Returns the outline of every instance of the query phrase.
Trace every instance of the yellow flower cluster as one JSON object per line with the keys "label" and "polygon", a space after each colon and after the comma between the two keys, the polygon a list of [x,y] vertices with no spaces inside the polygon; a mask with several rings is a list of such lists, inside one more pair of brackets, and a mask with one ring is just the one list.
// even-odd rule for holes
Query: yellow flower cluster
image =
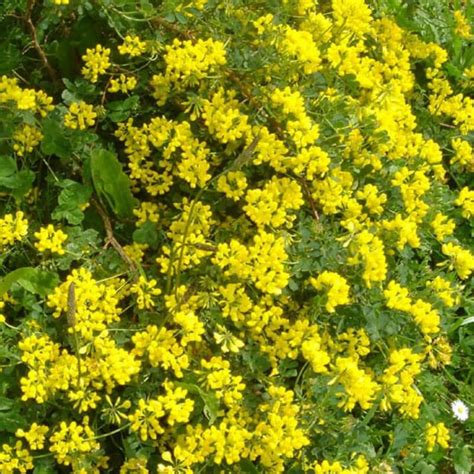
{"label": "yellow flower cluster", "polygon": [[58,318],[64,313],[67,315],[70,331],[80,334],[84,339],[90,341],[99,333],[107,329],[110,324],[119,320],[120,309],[118,305],[119,299],[116,289],[112,285],[98,282],[87,269],[81,268],[72,271],[65,281],[57,287],[48,297],[47,306],[54,309],[53,317]]}
{"label": "yellow flower cluster", "polygon": [[166,380],[163,384],[166,394],[158,396],[157,398],[146,400],[141,398],[138,402],[138,408],[129,417],[131,424],[131,430],[139,433],[141,440],[146,441],[149,439],[156,440],[158,435],[163,434],[165,430],[163,417],[166,417],[166,422],[169,426],[173,426],[177,423],[187,423],[194,407],[194,403],[191,399],[187,399],[187,390],[179,387],[175,387],[173,383]]}
{"label": "yellow flower cluster", "polygon": [[433,230],[435,236],[437,240],[441,242],[447,237],[452,235],[454,231],[456,226],[454,220],[449,218],[445,215],[439,212],[435,216],[433,220],[432,220],[430,224]]}
{"label": "yellow flower cluster", "polygon": [[[155,260],[161,265],[163,273],[167,273],[171,262],[175,271],[178,271],[178,266],[184,269],[197,264],[215,248],[213,247],[208,248],[206,243],[214,222],[209,205],[205,205],[198,201],[190,204],[185,197],[182,204],[176,206],[182,208],[182,212],[179,218],[171,224],[167,233],[168,238],[174,243],[171,248],[166,245],[162,247],[163,255]],[[171,259],[172,253],[175,258]]]}
{"label": "yellow flower cluster", "polygon": [[226,64],[226,51],[223,43],[212,39],[205,40],[199,39],[194,43],[188,40],[182,41],[175,39],[171,45],[166,46],[166,51],[164,55],[164,60],[166,64],[166,75],[167,79],[175,83],[182,82],[191,84],[204,78],[206,74],[215,70],[220,66]]}
{"label": "yellow flower cluster", "polygon": [[[173,183],[173,174],[187,181],[192,188],[204,186],[210,178],[208,171],[210,166],[208,160],[209,150],[205,143],[195,138],[188,122],[177,122],[169,120],[164,117],[154,117],[150,122],[145,124],[140,128],[135,127],[131,121],[121,124],[115,135],[125,143],[125,150],[129,159],[130,177],[145,188],[148,193],[153,196],[166,193]],[[154,160],[148,159],[152,153],[151,145],[158,149],[163,148],[162,154],[163,158],[156,164]]]}
{"label": "yellow flower cluster", "polygon": [[474,171],[474,152],[470,144],[465,140],[458,138],[456,138],[451,141],[451,145],[455,154],[451,161],[452,165],[458,164],[469,171]]}
{"label": "yellow flower cluster", "polygon": [[135,76],[130,75],[120,74],[117,79],[111,79],[110,84],[108,91],[112,93],[120,92],[127,93],[135,89],[137,85],[137,80]]}
{"label": "yellow flower cluster", "polygon": [[13,447],[7,444],[3,444],[0,453],[0,469],[7,474],[18,472],[24,474],[30,471],[34,468],[33,462],[33,458],[28,450],[24,448],[22,441],[17,441]]}
{"label": "yellow flower cluster", "polygon": [[135,346],[131,353],[136,356],[142,357],[147,353],[148,359],[152,367],[161,367],[165,370],[171,369],[177,378],[183,378],[183,370],[189,366],[189,358],[183,346],[176,337],[175,331],[159,328],[154,325],[149,325],[145,331],[138,332],[131,338]]}
{"label": "yellow flower cluster", "polygon": [[284,89],[275,89],[271,95],[271,100],[274,105],[281,108],[284,115],[287,119],[287,124],[286,129],[289,135],[297,147],[301,148],[315,143],[319,136],[319,126],[312,121],[306,111],[304,100],[299,91],[292,91],[289,86]]}
{"label": "yellow flower cluster", "polygon": [[349,31],[358,36],[362,36],[371,31],[372,16],[369,8],[364,0],[332,0],[332,6],[333,16],[336,26]]}
{"label": "yellow flower cluster", "polygon": [[301,63],[305,74],[312,74],[316,72],[320,69],[321,62],[320,53],[317,45],[314,41],[312,36],[309,32],[295,29],[287,25],[284,29],[281,49],[291,58]]}
{"label": "yellow flower cluster", "polygon": [[263,189],[252,189],[247,191],[245,198],[246,204],[243,208],[249,218],[260,228],[267,226],[277,228],[285,225],[290,226],[295,217],[288,215],[288,211],[293,210],[297,210],[304,204],[301,188],[296,182],[287,178],[277,178],[275,175],[271,180],[267,181]]}
{"label": "yellow flower cluster", "polygon": [[217,187],[218,191],[222,192],[230,199],[237,201],[243,196],[247,187],[247,180],[244,173],[240,171],[229,171],[229,172],[219,177],[217,181]]}
{"label": "yellow flower cluster", "polygon": [[66,127],[73,129],[83,130],[94,125],[97,115],[94,111],[93,106],[84,102],[83,100],[79,102],[75,102],[70,105],[67,113],[64,118],[64,123]]}
{"label": "yellow flower cluster", "polygon": [[18,437],[24,437],[32,450],[36,450],[43,449],[46,437],[46,433],[50,430],[47,426],[43,425],[39,425],[36,423],[32,423],[29,430],[25,432],[23,429],[18,429],[15,434]]}
{"label": "yellow flower cluster", "polygon": [[467,186],[461,189],[459,193],[458,198],[453,202],[458,206],[462,207],[462,216],[467,219],[469,219],[474,216],[474,190],[469,189]]}
{"label": "yellow flower cluster", "polygon": [[27,124],[26,124],[19,128],[15,131],[13,135],[13,139],[15,142],[13,146],[14,151],[20,156],[24,156],[24,154],[32,152],[34,148],[41,142],[43,135],[38,129]]}
{"label": "yellow flower cluster", "polygon": [[349,294],[350,288],[345,278],[334,272],[324,271],[316,278],[311,278],[310,282],[314,288],[318,290],[327,289],[327,297],[326,308],[329,313],[335,312],[335,308],[340,305],[344,305],[350,303],[350,298]]}
{"label": "yellow flower cluster", "polygon": [[426,425],[425,431],[426,447],[428,452],[432,452],[436,445],[438,445],[445,449],[449,448],[450,435],[448,428],[441,422],[434,425],[431,422]]}
{"label": "yellow flower cluster", "polygon": [[20,241],[27,235],[28,229],[28,221],[24,217],[24,213],[21,211],[17,211],[15,215],[9,214],[4,215],[2,219],[0,219],[0,249],[8,245],[13,245],[15,242]]}
{"label": "yellow flower cluster", "polygon": [[433,289],[437,295],[443,302],[447,307],[452,307],[459,303],[459,296],[452,296],[455,291],[452,287],[450,282],[440,276],[437,276],[431,281],[427,283],[428,287]]}
{"label": "yellow flower cluster", "polygon": [[244,136],[250,132],[251,128],[248,122],[248,117],[240,112],[239,107],[239,102],[235,99],[236,91],[225,91],[222,87],[208,100],[204,101],[203,106],[202,117],[209,130],[210,134],[223,143],[233,142]]}
{"label": "yellow flower cluster", "polygon": [[351,411],[358,403],[363,410],[369,409],[372,405],[375,397],[380,388],[378,384],[373,379],[369,373],[358,366],[358,360],[350,357],[338,357],[335,362],[337,376],[329,384],[337,382],[343,386],[344,392],[336,394],[341,400],[338,405],[346,411]]}
{"label": "yellow flower cluster", "polygon": [[39,252],[45,252],[49,250],[52,253],[57,253],[58,255],[62,255],[66,252],[63,247],[64,242],[67,240],[68,236],[63,231],[59,229],[55,230],[53,225],[49,224],[48,226],[40,228],[39,231],[35,232],[34,235],[38,242],[35,243],[35,247],[37,248]]}
{"label": "yellow flower cluster", "polygon": [[142,201],[138,209],[134,209],[133,213],[138,219],[136,223],[137,227],[141,225],[148,221],[156,224],[159,220],[159,210],[158,205],[152,202]]}
{"label": "yellow flower cluster", "polygon": [[5,103],[14,102],[16,106],[19,110],[30,110],[38,114],[42,117],[45,117],[49,111],[53,110],[52,102],[52,98],[48,96],[42,91],[36,91],[32,89],[24,89],[19,86],[17,78],[9,78],[5,76],[0,76],[0,103]]}
{"label": "yellow flower cluster", "polygon": [[230,369],[230,362],[219,357],[214,356],[209,361],[201,360],[201,365],[206,373],[206,385],[213,390],[217,398],[220,399],[230,408],[241,401],[242,397],[242,392],[245,388],[245,384],[242,381],[242,376],[238,375],[233,375]]}
{"label": "yellow flower cluster", "polygon": [[389,410],[394,403],[402,415],[411,418],[418,418],[419,414],[419,408],[423,398],[415,386],[415,378],[421,371],[421,366],[420,364],[423,359],[422,355],[413,353],[409,347],[397,350],[393,350],[390,354],[389,360],[390,364],[385,370],[381,378],[384,397],[380,405],[383,410]]}
{"label": "yellow flower cluster", "polygon": [[460,278],[464,280],[468,278],[474,270],[474,255],[468,250],[462,247],[451,242],[442,245],[442,253],[446,256],[450,258],[450,268],[454,268]]}
{"label": "yellow flower cluster", "polygon": [[58,429],[53,433],[49,440],[51,444],[50,449],[58,463],[67,466],[71,465],[73,467],[78,464],[80,459],[86,455],[97,451],[101,448],[99,442],[94,439],[94,433],[88,423],[88,417],[84,417],[82,425],[74,421],[67,423],[64,421],[61,422]]}
{"label": "yellow flower cluster", "polygon": [[86,54],[82,56],[82,60],[86,62],[81,71],[84,77],[89,80],[93,83],[97,83],[99,75],[104,74],[111,65],[110,60],[111,49],[105,48],[99,44],[94,48],[90,48],[86,49]]}
{"label": "yellow flower cluster", "polygon": [[419,299],[414,301],[410,298],[408,290],[393,280],[391,280],[384,291],[384,295],[386,299],[386,304],[388,308],[395,309],[410,314],[423,333],[424,334],[434,334],[439,332],[440,318],[438,311],[429,303]]}
{"label": "yellow flower cluster", "polygon": [[140,276],[137,282],[130,287],[130,293],[137,295],[137,304],[139,309],[151,309],[155,306],[155,302],[153,301],[153,297],[161,294],[161,290],[159,288],[155,288],[157,284],[157,281],[153,279],[147,280],[144,276]]}
{"label": "yellow flower cluster", "polygon": [[118,50],[121,55],[127,55],[131,57],[141,56],[146,50],[146,42],[141,40],[139,36],[133,35],[127,35],[124,39],[123,43],[118,46]]}
{"label": "yellow flower cluster", "polygon": [[284,266],[287,256],[283,238],[277,237],[273,234],[260,231],[254,236],[254,244],[248,248],[240,243],[236,240],[232,239],[229,244],[219,244],[217,251],[213,258],[213,262],[223,270],[225,276],[235,275],[244,280],[250,279],[254,282],[255,286],[263,292],[276,295],[280,294],[282,289],[288,284],[289,275],[285,271]]}
{"label": "yellow flower cluster", "polygon": [[386,280],[387,270],[387,263],[384,249],[384,245],[381,239],[367,230],[362,230],[357,236],[351,246],[352,250],[352,256],[348,258],[347,263],[351,265],[362,263],[364,268],[362,277],[368,287],[371,288],[373,282],[380,282]]}
{"label": "yellow flower cluster", "polygon": [[355,461],[354,465],[348,468],[344,468],[342,464],[337,461],[331,462],[324,460],[321,462],[317,462],[313,465],[314,473],[317,474],[369,474],[369,465],[366,458],[362,455],[359,455]]}
{"label": "yellow flower cluster", "polygon": [[459,37],[463,39],[470,40],[474,37],[471,30],[471,26],[468,19],[466,18],[461,10],[455,10],[453,14],[455,21],[455,32]]}

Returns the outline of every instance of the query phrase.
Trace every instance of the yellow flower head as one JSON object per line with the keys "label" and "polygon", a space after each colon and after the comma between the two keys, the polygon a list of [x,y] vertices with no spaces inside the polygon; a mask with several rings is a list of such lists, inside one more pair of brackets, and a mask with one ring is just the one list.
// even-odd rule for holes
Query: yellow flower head
{"label": "yellow flower head", "polygon": [[67,235],[61,229],[55,230],[52,224],[50,224],[46,227],[42,227],[37,233],[36,231],[34,235],[39,241],[35,243],[35,247],[41,252],[44,252],[48,250],[59,255],[63,255],[65,252],[63,247],[63,243],[67,240]]}

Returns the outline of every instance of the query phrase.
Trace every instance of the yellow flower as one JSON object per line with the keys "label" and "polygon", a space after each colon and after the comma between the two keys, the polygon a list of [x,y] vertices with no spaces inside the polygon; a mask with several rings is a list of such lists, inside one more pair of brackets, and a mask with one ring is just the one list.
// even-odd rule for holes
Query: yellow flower
{"label": "yellow flower", "polygon": [[437,240],[441,242],[448,236],[452,235],[455,229],[455,223],[453,219],[450,219],[442,213],[438,212],[435,216],[433,220],[430,224]]}
{"label": "yellow flower", "polygon": [[111,51],[109,48],[105,48],[99,44],[94,48],[89,48],[86,50],[86,54],[81,57],[85,62],[85,64],[81,71],[85,78],[89,80],[93,83],[97,82],[99,75],[104,74],[111,64],[110,61],[110,55]]}
{"label": "yellow flower", "polygon": [[139,36],[133,35],[127,35],[124,40],[122,44],[118,46],[118,50],[121,55],[128,55],[132,57],[140,56],[142,54],[146,51],[146,42],[140,40]]}
{"label": "yellow flower", "polygon": [[461,10],[455,10],[453,14],[455,21],[455,32],[460,38],[468,40],[472,39],[473,36],[471,31],[471,27],[467,18],[466,18]]}
{"label": "yellow flower", "polygon": [[78,102],[75,102],[70,105],[68,113],[64,117],[65,126],[72,129],[76,129],[83,130],[94,125],[97,114],[93,111],[93,106],[82,101]]}
{"label": "yellow flower", "polygon": [[126,76],[125,74],[121,74],[117,79],[113,79],[110,81],[109,92],[113,93],[118,92],[127,93],[135,88],[137,84],[137,79],[133,76]]}
{"label": "yellow flower", "polygon": [[39,231],[34,233],[34,236],[39,240],[34,245],[40,252],[44,252],[48,250],[59,255],[63,255],[65,252],[62,244],[66,241],[68,236],[61,229],[55,230],[52,224],[50,224],[46,227],[42,227]]}
{"label": "yellow flower", "polygon": [[462,207],[462,216],[467,219],[469,219],[474,216],[474,191],[465,186],[460,191],[458,197],[454,202],[457,206]]}
{"label": "yellow flower", "polygon": [[212,334],[217,343],[220,345],[223,352],[229,352],[229,351],[237,353],[244,346],[244,342],[236,337],[229,331],[224,327],[220,325],[216,325],[217,330]]}
{"label": "yellow flower", "polygon": [[347,304],[350,302],[349,292],[350,288],[345,278],[334,272],[324,271],[316,278],[310,278],[310,282],[316,290],[327,288],[327,298],[326,307],[327,311],[331,313],[334,312],[337,306]]}
{"label": "yellow flower", "polygon": [[50,445],[50,450],[54,455],[58,463],[68,466],[75,462],[75,460],[89,453],[93,453],[99,450],[100,444],[94,438],[94,433],[88,424],[89,418],[84,416],[83,424],[79,424],[74,421],[68,424],[64,421],[62,421],[49,439]]}
{"label": "yellow flower", "polygon": [[36,450],[43,449],[45,441],[46,435],[49,429],[46,425],[38,425],[37,423],[33,423],[28,431],[25,431],[19,428],[15,433],[17,437],[24,437],[28,442],[32,450]]}
{"label": "yellow flower", "polygon": [[161,294],[161,290],[159,288],[155,288],[158,282],[154,279],[148,280],[143,276],[140,276],[137,282],[130,287],[130,292],[137,295],[137,304],[139,309],[151,309],[155,306],[155,302],[153,301],[153,297]]}
{"label": "yellow flower", "polygon": [[157,400],[151,400],[147,401],[141,398],[138,403],[138,407],[136,411],[128,417],[131,423],[131,430],[139,433],[141,439],[146,442],[148,438],[156,440],[158,435],[164,433],[164,429],[159,420],[165,415],[163,404]]}
{"label": "yellow flower", "polygon": [[445,423],[440,422],[435,425],[428,423],[425,428],[425,436],[427,448],[427,452],[432,452],[435,446],[438,445],[446,449],[449,447],[450,436],[449,431],[444,424]]}
{"label": "yellow flower", "polygon": [[28,229],[28,221],[24,217],[24,213],[21,211],[16,211],[15,217],[11,214],[6,214],[0,221],[0,250],[7,245],[11,245],[17,241],[21,241],[23,237],[27,235]]}
{"label": "yellow flower", "polygon": [[14,142],[13,148],[18,155],[19,156],[24,156],[24,154],[32,152],[34,147],[38,145],[43,137],[43,134],[37,129],[29,125],[25,124],[20,128],[15,131],[13,135]]}

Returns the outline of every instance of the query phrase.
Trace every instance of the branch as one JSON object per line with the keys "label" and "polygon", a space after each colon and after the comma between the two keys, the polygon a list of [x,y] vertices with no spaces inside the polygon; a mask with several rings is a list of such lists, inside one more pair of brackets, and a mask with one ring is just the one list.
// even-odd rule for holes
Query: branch
{"label": "branch", "polygon": [[138,271],[135,263],[126,253],[123,248],[120,244],[116,239],[113,233],[112,226],[109,218],[105,211],[99,203],[95,199],[91,199],[93,204],[97,210],[103,222],[106,233],[106,241],[105,248],[110,244],[115,249],[122,259],[130,268],[134,272]]}
{"label": "branch", "polygon": [[47,57],[44,51],[39,43],[35,26],[31,18],[33,8],[36,0],[28,0],[26,11],[24,18],[24,20],[29,30],[32,39],[33,45],[49,75],[53,82],[57,82],[58,80],[56,72],[52,67],[49,62]]}

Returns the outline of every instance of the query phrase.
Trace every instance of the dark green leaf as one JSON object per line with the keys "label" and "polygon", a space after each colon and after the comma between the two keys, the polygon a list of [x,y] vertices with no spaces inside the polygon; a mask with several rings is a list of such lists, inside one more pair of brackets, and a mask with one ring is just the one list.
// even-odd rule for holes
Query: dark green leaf
{"label": "dark green leaf", "polygon": [[128,177],[123,171],[120,163],[114,153],[104,149],[97,149],[92,152],[90,163],[92,178],[94,186],[99,197],[105,199],[116,214],[120,217],[132,217],[135,205],[135,200],[132,195],[130,188],[130,182]]}
{"label": "dark green leaf", "polygon": [[86,204],[90,197],[92,192],[92,188],[70,180],[64,180],[59,184],[63,189],[58,198],[58,205],[52,214],[52,218],[56,220],[66,219],[71,225],[77,225],[81,223],[84,217],[81,207]]}
{"label": "dark green leaf", "polygon": [[154,248],[158,243],[158,235],[156,226],[153,222],[147,221],[137,229],[133,232],[133,238],[134,242],[142,244],[147,244]]}
{"label": "dark green leaf", "polygon": [[465,445],[465,446],[457,448],[453,451],[453,461],[455,470],[457,474],[468,474],[472,472],[472,463],[470,450],[469,446]]}
{"label": "dark green leaf", "polygon": [[52,291],[59,281],[59,276],[55,273],[37,269],[30,267],[22,267],[11,272],[0,280],[0,295],[2,295],[9,291],[11,287],[14,283],[17,283],[29,292],[45,296]]}
{"label": "dark green leaf", "polygon": [[49,118],[44,120],[42,129],[43,137],[41,144],[41,151],[47,155],[54,155],[64,159],[70,157],[72,152],[71,142],[67,136],[65,129],[62,125],[59,118]]}

